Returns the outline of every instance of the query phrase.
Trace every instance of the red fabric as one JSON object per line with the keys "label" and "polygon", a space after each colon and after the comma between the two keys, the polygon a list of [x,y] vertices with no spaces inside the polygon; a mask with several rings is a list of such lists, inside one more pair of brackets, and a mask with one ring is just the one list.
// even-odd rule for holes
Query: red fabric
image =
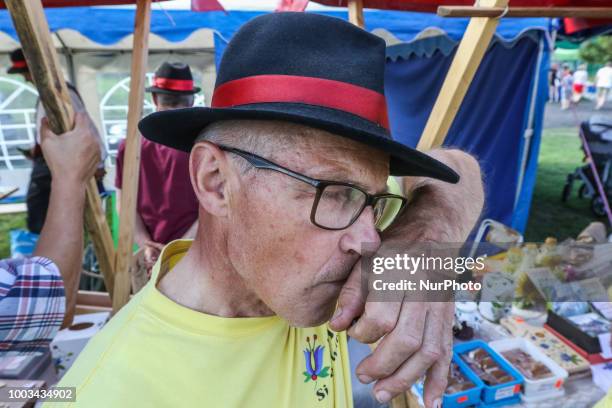
{"label": "red fabric", "polygon": [[164,89],[172,90],[177,91],[193,91],[194,80],[184,80],[155,77],[153,83],[156,87]]}
{"label": "red fabric", "polygon": [[308,4],[308,0],[279,0],[277,7],[275,11],[278,12],[303,12],[306,8]]}
{"label": "red fabric", "polygon": [[[42,0],[43,7],[66,7],[89,6],[118,5],[127,4],[135,4],[137,0]],[[6,8],[6,7],[3,1],[0,1],[0,8]],[[155,2],[164,1],[168,1],[166,0],[152,0]]]}
{"label": "red fabric", "polygon": [[216,0],[191,0],[191,11],[199,11],[201,12],[206,11],[225,11],[222,5]]}
{"label": "red fabric", "polygon": [[[153,241],[165,244],[175,239],[181,238],[198,218],[198,202],[191,185],[188,166],[189,154],[141,138],[141,159],[139,175],[139,183],[137,199],[137,212],[141,217]],[[115,186],[122,189],[122,169],[125,147],[125,141],[120,144],[117,156]]]}
{"label": "red fabric", "polygon": [[12,64],[12,68],[25,68],[27,67],[27,63],[24,59],[23,61],[13,61]]}
{"label": "red fabric", "polygon": [[291,102],[322,106],[348,112],[378,124],[389,129],[386,104],[384,95],[369,89],[342,82],[319,78],[283,75],[258,75],[227,82],[216,88],[213,95],[211,106],[219,108],[236,106],[257,103],[282,102]]}
{"label": "red fabric", "polygon": [[582,93],[584,89],[584,85],[582,84],[574,84],[573,87],[574,92],[578,93]]}
{"label": "red fabric", "polygon": [[[436,12],[439,6],[474,6],[474,0],[363,0],[363,5],[366,8],[404,10],[428,12]],[[510,0],[510,6],[521,7],[543,7],[552,6],[563,7],[610,7],[612,4],[612,0]],[[330,6],[347,6],[347,0],[312,0],[318,3]]]}
{"label": "red fabric", "polygon": [[573,34],[579,32],[583,30],[594,28],[603,25],[607,25],[612,24],[612,19],[596,19],[574,18],[564,18],[563,21],[564,30],[566,34]]}

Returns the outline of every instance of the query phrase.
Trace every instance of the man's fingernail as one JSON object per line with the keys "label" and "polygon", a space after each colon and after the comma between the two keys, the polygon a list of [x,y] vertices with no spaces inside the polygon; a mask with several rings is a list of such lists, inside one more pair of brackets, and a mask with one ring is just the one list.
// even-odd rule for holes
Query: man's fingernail
{"label": "man's fingernail", "polygon": [[340,308],[338,308],[334,314],[331,320],[333,321],[337,319],[341,316],[342,312],[342,309]]}
{"label": "man's fingernail", "polygon": [[440,400],[439,398],[435,400],[433,404],[433,408],[441,408],[442,406],[441,398]]}
{"label": "man's fingernail", "polygon": [[373,380],[372,378],[366,375],[358,375],[358,378],[360,382],[364,384],[368,384],[372,382]]}
{"label": "man's fingernail", "polygon": [[385,403],[391,400],[391,394],[388,392],[384,390],[382,390],[375,393],[376,397],[376,398],[379,403]]}

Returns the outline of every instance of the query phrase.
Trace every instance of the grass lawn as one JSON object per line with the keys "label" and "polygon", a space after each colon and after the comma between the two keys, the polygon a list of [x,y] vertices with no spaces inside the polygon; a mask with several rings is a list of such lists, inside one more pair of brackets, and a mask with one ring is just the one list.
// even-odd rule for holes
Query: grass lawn
{"label": "grass lawn", "polygon": [[550,236],[563,240],[569,237],[575,237],[591,222],[596,220],[595,215],[590,211],[590,199],[579,199],[577,193],[580,183],[576,182],[570,198],[566,203],[562,203],[560,199],[566,176],[582,163],[583,154],[580,148],[580,142],[576,128],[563,128],[561,129],[545,129],[539,159],[539,166],[531,210],[526,233],[526,241],[539,242]]}
{"label": "grass lawn", "polygon": [[[567,174],[571,172],[582,163],[583,156],[580,147],[580,142],[575,129],[565,128],[561,129],[549,129],[545,130],[540,153],[538,174],[529,221],[526,233],[526,241],[540,242],[550,235],[562,240],[569,237],[574,237],[591,222],[595,220],[595,216],[590,212],[590,199],[580,200],[577,196],[578,182],[574,187],[574,191],[567,203],[561,203],[560,198]],[[25,227],[25,213],[16,215],[0,215],[0,259],[9,256],[9,241],[8,230]]]}
{"label": "grass lawn", "polygon": [[26,225],[26,217],[25,213],[21,214],[6,214],[0,215],[0,259],[8,257],[10,254],[10,246],[9,231],[13,229],[25,229]]}

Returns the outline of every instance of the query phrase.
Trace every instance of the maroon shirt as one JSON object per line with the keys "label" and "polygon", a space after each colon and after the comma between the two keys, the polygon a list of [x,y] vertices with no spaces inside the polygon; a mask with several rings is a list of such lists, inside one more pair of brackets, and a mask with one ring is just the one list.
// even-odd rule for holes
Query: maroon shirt
{"label": "maroon shirt", "polygon": [[[137,212],[141,217],[153,241],[164,244],[176,239],[180,239],[198,218],[198,202],[191,185],[188,164],[190,154],[141,138],[141,156],[137,204]],[[115,187],[122,189],[122,169],[125,147],[125,140],[119,146],[117,157]]]}

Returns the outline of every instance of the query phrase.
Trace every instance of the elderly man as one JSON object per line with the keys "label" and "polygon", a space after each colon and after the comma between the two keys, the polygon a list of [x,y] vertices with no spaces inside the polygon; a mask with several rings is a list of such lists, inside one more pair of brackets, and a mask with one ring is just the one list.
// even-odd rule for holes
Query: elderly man
{"label": "elderly man", "polygon": [[[355,369],[363,383],[378,380],[373,390],[381,403],[406,390],[414,380],[427,373],[425,398],[428,408],[441,403],[450,357],[452,304],[368,303],[362,296],[357,265],[364,244],[380,245],[381,236],[376,227],[387,209],[407,208],[402,217],[404,233],[391,227],[382,239],[459,241],[467,236],[466,217],[474,222],[482,204],[481,181],[453,186],[444,182],[458,182],[457,174],[441,162],[393,141],[389,135],[383,89],[385,45],[381,39],[339,19],[304,13],[277,13],[259,17],[244,25],[228,45],[221,62],[211,108],[196,108],[156,113],[142,120],[140,128],[146,138],[190,153],[190,177],[199,205],[199,227],[194,241],[175,241],[163,249],[150,282],[89,344],[59,385],[75,386],[78,406],[333,407],[351,407],[352,399],[346,328],[356,319],[348,334],[368,343],[385,337],[375,352]],[[414,203],[407,206],[405,197],[387,191],[388,175],[410,176]],[[435,153],[471,172],[476,164],[461,153]],[[426,176],[443,180],[429,182]],[[410,211],[413,220],[404,219]]]}
{"label": "elderly man", "polygon": [[[137,203],[137,213],[135,227],[135,242],[143,252],[146,269],[152,267],[164,245],[175,239],[194,237],[197,224],[198,202],[189,183],[188,154],[147,140],[141,139],[141,157]],[[192,107],[194,103],[194,94],[199,92],[201,88],[195,87],[190,68],[186,64],[165,62],[156,70],[153,86],[147,88],[147,92],[151,92],[157,112]],[[125,141],[119,146],[116,164],[117,211],[120,211],[120,197],[122,185],[122,175]]]}

